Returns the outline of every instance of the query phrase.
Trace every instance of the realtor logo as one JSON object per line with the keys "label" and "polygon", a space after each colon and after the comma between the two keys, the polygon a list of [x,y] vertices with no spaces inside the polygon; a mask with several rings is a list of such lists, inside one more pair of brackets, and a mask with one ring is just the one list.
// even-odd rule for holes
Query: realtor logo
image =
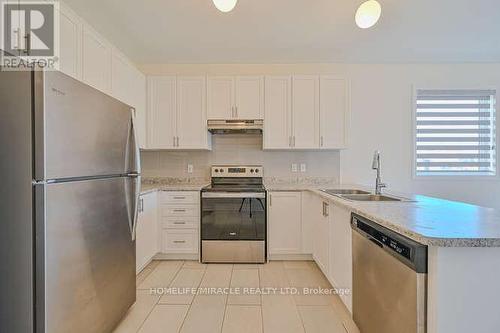
{"label": "realtor logo", "polygon": [[2,2],[2,27],[1,62],[2,70],[11,70],[50,69],[56,69],[58,64],[59,42],[59,20],[57,15],[59,14],[58,2],[42,1],[21,1],[20,3],[6,2]]}

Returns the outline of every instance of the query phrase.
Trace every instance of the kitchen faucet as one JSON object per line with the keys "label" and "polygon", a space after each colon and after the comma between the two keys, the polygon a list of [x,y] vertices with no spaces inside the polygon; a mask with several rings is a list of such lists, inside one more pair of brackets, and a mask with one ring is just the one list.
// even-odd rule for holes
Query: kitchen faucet
{"label": "kitchen faucet", "polygon": [[380,151],[375,151],[373,158],[372,167],[373,170],[377,170],[377,173],[375,185],[375,194],[377,195],[381,195],[382,193],[382,188],[388,187],[387,186],[387,184],[383,183],[381,179],[381,166],[380,155]]}

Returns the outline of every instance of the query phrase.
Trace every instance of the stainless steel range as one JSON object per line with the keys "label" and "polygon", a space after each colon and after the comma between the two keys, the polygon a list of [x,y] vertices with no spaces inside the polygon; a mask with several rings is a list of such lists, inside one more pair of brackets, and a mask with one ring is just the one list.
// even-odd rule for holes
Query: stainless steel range
{"label": "stainless steel range", "polygon": [[266,259],[266,193],[263,183],[263,166],[213,166],[211,170],[211,185],[202,190],[201,245],[201,257],[203,263],[264,263]]}

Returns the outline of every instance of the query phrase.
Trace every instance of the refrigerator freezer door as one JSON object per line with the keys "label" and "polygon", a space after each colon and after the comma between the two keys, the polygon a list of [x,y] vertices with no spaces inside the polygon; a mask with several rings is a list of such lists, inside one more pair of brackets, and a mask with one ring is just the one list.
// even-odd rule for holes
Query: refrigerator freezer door
{"label": "refrigerator freezer door", "polygon": [[[38,277],[37,285],[44,285],[44,299],[37,299],[39,306],[44,305],[44,332],[56,333],[79,332],[94,333],[111,332],[135,300],[136,295],[135,256],[135,243],[132,236],[131,217],[135,218],[136,206],[135,189],[138,185],[138,178],[125,177],[52,184],[37,187],[36,197],[39,205],[45,207],[45,217],[37,216],[37,254],[46,249],[42,257],[45,263],[37,262],[38,267],[44,267],[44,273]],[[37,293],[37,297],[43,297],[42,293]]]}
{"label": "refrigerator freezer door", "polygon": [[132,121],[132,111],[131,107],[60,72],[35,72],[35,140],[36,144],[35,159],[35,179],[42,180],[110,175],[121,175],[137,171],[134,162],[138,159],[134,139]]}

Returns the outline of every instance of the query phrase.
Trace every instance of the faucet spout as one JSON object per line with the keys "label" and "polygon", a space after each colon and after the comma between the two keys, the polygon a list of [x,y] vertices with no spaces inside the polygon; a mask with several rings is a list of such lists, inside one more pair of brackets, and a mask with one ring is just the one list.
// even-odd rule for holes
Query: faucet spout
{"label": "faucet spout", "polygon": [[374,154],[373,159],[372,165],[372,169],[377,171],[376,179],[375,184],[375,194],[377,195],[381,195],[382,193],[382,188],[384,188],[388,186],[386,184],[382,182],[381,177],[381,164],[380,151],[376,150]]}

